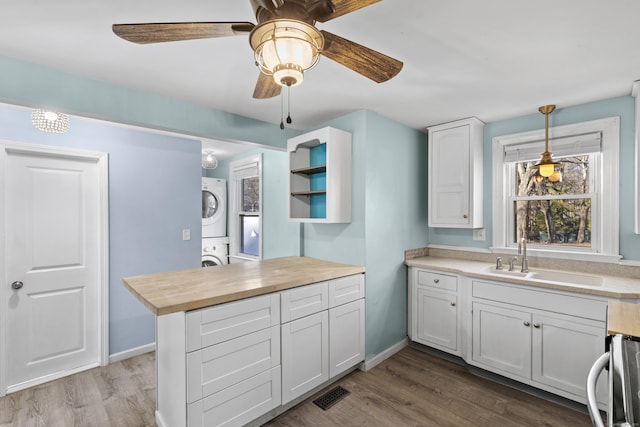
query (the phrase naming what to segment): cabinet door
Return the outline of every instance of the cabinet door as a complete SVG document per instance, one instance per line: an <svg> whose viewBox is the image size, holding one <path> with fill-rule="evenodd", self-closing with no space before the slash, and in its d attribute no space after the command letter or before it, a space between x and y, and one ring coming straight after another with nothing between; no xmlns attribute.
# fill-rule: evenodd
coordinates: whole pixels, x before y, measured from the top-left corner
<svg viewBox="0 0 640 427"><path fill-rule="evenodd" d="M604 322L579 323L563 316L533 315L533 358L532 375L534 380L579 396L586 398L586 391L585 386L589 370L595 361L604 351L604 343L606 334ZM599 402L605 404L607 400L606 395L607 378L605 374L598 382L597 394Z"/></svg>
<svg viewBox="0 0 640 427"><path fill-rule="evenodd" d="M328 324L328 310L281 325L281 334L282 352L281 356L282 372L282 404L286 404L293 399L311 390L329 379Z"/></svg>
<svg viewBox="0 0 640 427"><path fill-rule="evenodd" d="M511 374L530 379L531 375L531 317L530 313L473 302L473 319L472 358L474 362L497 370L507 374Z"/></svg>
<svg viewBox="0 0 640 427"><path fill-rule="evenodd" d="M331 378L353 367L364 360L365 346L365 299L355 301L329 310L329 364L330 362L329 375Z"/></svg>
<svg viewBox="0 0 640 427"><path fill-rule="evenodd" d="M442 292L434 291L424 287L420 286L417 289L417 328L416 341L428 345L432 345L442 350L452 352L457 352L458 348L457 340L458 334L457 296Z"/></svg>
<svg viewBox="0 0 640 427"><path fill-rule="evenodd" d="M430 187L429 196L429 226L444 225L466 226L470 224L470 128L468 124L447 129L435 131L430 134L429 149L429 183Z"/></svg>

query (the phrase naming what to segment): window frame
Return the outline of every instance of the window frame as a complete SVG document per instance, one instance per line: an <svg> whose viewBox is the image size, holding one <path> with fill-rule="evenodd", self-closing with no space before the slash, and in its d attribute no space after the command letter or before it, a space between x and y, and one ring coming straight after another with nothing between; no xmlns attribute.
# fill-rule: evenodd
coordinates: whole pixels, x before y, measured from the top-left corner
<svg viewBox="0 0 640 427"><path fill-rule="evenodd" d="M528 249L530 255L549 256L571 259L592 260L607 262L613 262L620 259L619 248L619 134L619 117L608 118L549 128L550 149L553 153L553 139L561 138L595 132L600 132L602 136L600 156L596 156L596 172L591 177L596 195L592 202L591 234L592 248L547 247L542 245L531 245ZM506 146L540 141L544 141L544 128L533 131L494 137L492 141L493 161L493 241L492 252L513 253L517 252L517 245L510 242L514 228L512 213L513 194L509 186L514 184L515 176L507 175L514 170L504 159L504 151Z"/></svg>
<svg viewBox="0 0 640 427"><path fill-rule="evenodd" d="M230 263L259 260L263 258L263 219L262 215L263 207L263 184L262 161L262 153L257 155L230 162L229 167L229 255ZM242 216L257 216L259 219L259 256L240 252L242 235ZM242 211L242 179L251 177L257 176L259 180L259 201L258 212L248 212ZM245 175L239 172L252 167L257 167L257 175Z"/></svg>

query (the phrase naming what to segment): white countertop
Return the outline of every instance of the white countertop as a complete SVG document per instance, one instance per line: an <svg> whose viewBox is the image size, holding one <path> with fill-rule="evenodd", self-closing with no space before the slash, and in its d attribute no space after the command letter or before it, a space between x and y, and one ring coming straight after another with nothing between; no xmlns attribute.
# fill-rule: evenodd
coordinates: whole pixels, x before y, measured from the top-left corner
<svg viewBox="0 0 640 427"><path fill-rule="evenodd" d="M515 274L504 271L500 272L495 271L495 264L461 259L425 256L406 260L405 264L410 267L417 267L465 275L466 276L521 285L533 286L607 297L626 299L635 299L640 298L640 280L622 277L587 274L576 271L557 271L538 268L530 268L530 273L567 273L582 274L586 276L602 278L602 285L590 285L565 283L548 280L542 280L518 276L520 265L515 270ZM505 261L505 270L508 268Z"/></svg>

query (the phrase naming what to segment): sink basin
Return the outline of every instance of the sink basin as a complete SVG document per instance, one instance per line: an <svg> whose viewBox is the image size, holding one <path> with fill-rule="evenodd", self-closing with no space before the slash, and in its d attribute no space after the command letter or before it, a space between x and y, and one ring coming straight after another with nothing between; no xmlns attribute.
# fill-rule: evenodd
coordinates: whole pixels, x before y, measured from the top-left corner
<svg viewBox="0 0 640 427"><path fill-rule="evenodd" d="M519 268L512 271L508 271L507 269L500 270L496 270L495 267L491 266L486 268L485 267L485 272L490 274L494 274L502 276L511 277L526 277L531 273L524 273L520 272Z"/></svg>
<svg viewBox="0 0 640 427"><path fill-rule="evenodd" d="M586 286L601 286L604 280L600 277L568 272L548 271L541 271L539 272L535 272L529 273L529 279L545 281L550 281L559 283Z"/></svg>

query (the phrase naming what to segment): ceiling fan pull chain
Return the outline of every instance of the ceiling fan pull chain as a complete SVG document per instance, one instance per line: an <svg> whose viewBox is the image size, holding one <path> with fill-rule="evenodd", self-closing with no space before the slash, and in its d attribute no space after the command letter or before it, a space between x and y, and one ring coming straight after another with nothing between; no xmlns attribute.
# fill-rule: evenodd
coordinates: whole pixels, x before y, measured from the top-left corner
<svg viewBox="0 0 640 427"><path fill-rule="evenodd" d="M291 90L290 86L287 86L288 102L288 115L286 121L289 124L293 123L290 115L290 103L291 105L290 96L290 90Z"/></svg>
<svg viewBox="0 0 640 427"><path fill-rule="evenodd" d="M281 116L280 129L283 130L284 130L285 126L284 125L283 117L284 113L283 100L284 95L281 91Z"/></svg>

